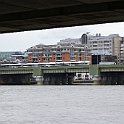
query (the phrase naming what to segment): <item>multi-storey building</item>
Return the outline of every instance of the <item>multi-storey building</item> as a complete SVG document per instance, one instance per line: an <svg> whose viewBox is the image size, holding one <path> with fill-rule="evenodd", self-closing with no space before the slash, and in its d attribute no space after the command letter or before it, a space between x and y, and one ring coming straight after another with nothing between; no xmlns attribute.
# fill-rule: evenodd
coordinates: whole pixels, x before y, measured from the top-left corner
<svg viewBox="0 0 124 124"><path fill-rule="evenodd" d="M28 56L28 62L53 62L55 58L54 57L54 52L51 51L54 49L51 49L55 47L55 45L46 45L40 44L35 46L34 46L30 48L27 50Z"/></svg>
<svg viewBox="0 0 124 124"><path fill-rule="evenodd" d="M120 43L122 39L118 34L113 34L106 36L101 36L101 34L91 35L83 34L81 38L81 43L88 47L91 51L92 54L95 55L107 55L116 56L117 58L117 63L120 63Z"/></svg>
<svg viewBox="0 0 124 124"><path fill-rule="evenodd" d="M120 63L123 64L124 64L124 37L122 37L121 45L120 54Z"/></svg>
<svg viewBox="0 0 124 124"><path fill-rule="evenodd" d="M24 52L17 51L14 51L10 52L0 52L0 63L14 63L23 62L27 62L25 61L26 59L25 58L26 56Z"/></svg>
<svg viewBox="0 0 124 124"><path fill-rule="evenodd" d="M68 42L67 40L67 42L63 41L62 43L62 41L60 42L56 45L41 45L43 44L37 45L35 46L30 48L27 50L28 56L28 62L62 62L79 61L91 61L91 55L88 49L87 49L86 53L87 51L87 56L85 55L85 51L84 51L85 49L83 44L82 46L82 44L78 42L76 43L72 42Z"/></svg>
<svg viewBox="0 0 124 124"><path fill-rule="evenodd" d="M70 44L81 44L80 38L73 39L69 38L68 39L60 40L60 42L56 43L59 45L68 44L72 43Z"/></svg>
<svg viewBox="0 0 124 124"><path fill-rule="evenodd" d="M28 62L60 62L79 61L91 61L92 55L100 55L104 56L106 55L107 57L112 56L115 58L117 58L115 62L120 63L121 59L121 51L120 53L121 47L121 42L122 38L117 34L113 34L106 36L101 36L101 34L91 35L87 33L81 36L81 38L73 39L67 38L69 39L59 40L61 41L56 44L58 45L46 45L40 44L30 48L27 50L28 54Z"/></svg>

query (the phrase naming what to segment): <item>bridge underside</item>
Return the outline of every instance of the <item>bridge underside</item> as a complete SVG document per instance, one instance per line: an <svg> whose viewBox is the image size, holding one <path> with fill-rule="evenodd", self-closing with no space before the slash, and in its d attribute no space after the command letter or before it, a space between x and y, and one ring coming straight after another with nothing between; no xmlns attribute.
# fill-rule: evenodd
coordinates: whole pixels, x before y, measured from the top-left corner
<svg viewBox="0 0 124 124"><path fill-rule="evenodd" d="M124 1L120 0L0 0L0 33L11 32L23 31L30 30L44 29L61 27L74 26L82 25L95 24L110 22L120 22L124 21L124 9L123 4L124 6Z"/></svg>

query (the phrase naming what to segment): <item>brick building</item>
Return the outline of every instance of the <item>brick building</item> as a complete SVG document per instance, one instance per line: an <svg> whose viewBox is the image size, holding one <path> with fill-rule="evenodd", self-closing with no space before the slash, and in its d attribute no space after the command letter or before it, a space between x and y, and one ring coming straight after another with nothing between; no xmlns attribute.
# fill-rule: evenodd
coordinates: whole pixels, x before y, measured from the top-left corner
<svg viewBox="0 0 124 124"><path fill-rule="evenodd" d="M91 61L91 54L89 50L85 50L84 44L83 46L82 44L78 42L74 42L66 41L68 42L63 41L62 43L62 40L60 44L60 42L56 45L46 45L40 44L32 47L27 50L28 56L28 62L32 63L35 62L44 62L42 63L47 62L45 63L52 62L69 62L76 61L74 62L81 61ZM71 40L70 38L69 40Z"/></svg>

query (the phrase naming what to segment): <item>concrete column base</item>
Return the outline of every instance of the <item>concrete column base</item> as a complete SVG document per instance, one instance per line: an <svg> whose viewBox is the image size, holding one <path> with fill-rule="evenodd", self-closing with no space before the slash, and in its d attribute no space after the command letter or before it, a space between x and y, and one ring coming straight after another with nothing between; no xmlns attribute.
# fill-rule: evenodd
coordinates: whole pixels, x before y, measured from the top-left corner
<svg viewBox="0 0 124 124"><path fill-rule="evenodd" d="M93 80L93 84L95 85L99 85L100 83L100 76L98 75L94 75Z"/></svg>

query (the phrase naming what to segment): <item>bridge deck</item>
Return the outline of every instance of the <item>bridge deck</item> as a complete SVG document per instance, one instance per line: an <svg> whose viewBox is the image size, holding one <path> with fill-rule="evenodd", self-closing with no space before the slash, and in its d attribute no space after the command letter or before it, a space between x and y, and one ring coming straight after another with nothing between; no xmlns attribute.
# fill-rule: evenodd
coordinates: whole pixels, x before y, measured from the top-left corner
<svg viewBox="0 0 124 124"><path fill-rule="evenodd" d="M94 24L110 22L115 22L124 21L124 9L123 4L124 6L124 1L120 0L0 0L0 32L2 33L9 32L13 32L29 30L44 29L60 27L74 26L81 25Z"/></svg>

